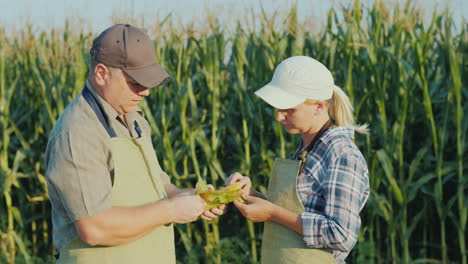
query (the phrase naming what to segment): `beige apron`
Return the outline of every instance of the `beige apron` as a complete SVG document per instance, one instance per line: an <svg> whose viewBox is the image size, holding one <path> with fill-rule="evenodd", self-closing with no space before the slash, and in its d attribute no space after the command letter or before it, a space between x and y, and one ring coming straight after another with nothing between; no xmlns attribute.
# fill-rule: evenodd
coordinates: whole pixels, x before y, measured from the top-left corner
<svg viewBox="0 0 468 264"><path fill-rule="evenodd" d="M308 248L303 240L303 236L292 230L282 225L272 221L267 221L264 225L264 230L262 244L261 263L266 264L298 264L302 263L315 264L337 264L333 256L328 250ZM282 159L277 158L274 163L268 187L268 197L271 202L298 214L304 213L304 207L298 196L297 189L297 178L301 163L301 161Z"/></svg>
<svg viewBox="0 0 468 264"><path fill-rule="evenodd" d="M151 203L167 198L160 175L162 171L160 167L150 139L149 137L143 136L137 139L116 137L109 133L111 137L112 155L115 166L114 173L114 182L111 197L112 206L134 207ZM122 245L109 247L101 246L90 247L79 238L69 243L60 249L60 256L57 262L59 264L110 264L149 263L164 263L175 264L174 232L172 224L165 226L160 226L138 240ZM86 99L95 112L101 111L95 103L88 101L93 99L87 94ZM102 114L96 113L100 119L106 129L110 128L101 120Z"/></svg>

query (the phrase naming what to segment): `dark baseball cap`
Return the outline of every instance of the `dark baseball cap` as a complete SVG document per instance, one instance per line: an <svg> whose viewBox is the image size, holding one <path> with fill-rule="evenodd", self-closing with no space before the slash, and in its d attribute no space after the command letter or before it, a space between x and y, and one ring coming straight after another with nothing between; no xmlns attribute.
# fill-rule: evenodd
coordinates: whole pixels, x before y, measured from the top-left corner
<svg viewBox="0 0 468 264"><path fill-rule="evenodd" d="M156 87L168 82L172 79L168 73L156 62L153 43L147 34L140 28L127 24L117 24L102 32L99 36L94 39L90 53L94 60L107 66L121 69L139 84L148 88Z"/></svg>

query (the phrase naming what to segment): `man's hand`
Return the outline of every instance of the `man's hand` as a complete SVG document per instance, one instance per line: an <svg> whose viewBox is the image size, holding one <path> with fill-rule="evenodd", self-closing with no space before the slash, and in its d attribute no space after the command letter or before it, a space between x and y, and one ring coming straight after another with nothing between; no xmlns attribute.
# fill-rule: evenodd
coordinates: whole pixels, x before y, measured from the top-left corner
<svg viewBox="0 0 468 264"><path fill-rule="evenodd" d="M178 196L186 196L195 195L195 190L194 188L180 189L173 184L171 183L169 183L164 185L165 190L168 197L171 198Z"/></svg>
<svg viewBox="0 0 468 264"><path fill-rule="evenodd" d="M227 205L224 204L219 206L203 212L201 216L202 219L209 221L211 221L217 217L218 217L226 213L227 209Z"/></svg>
<svg viewBox="0 0 468 264"><path fill-rule="evenodd" d="M220 206L213 208L209 210L206 210L202 213L201 218L208 221L211 221L217 217L218 217L226 213L227 209L227 206L225 205L220 205ZM215 189L213 185L209 184L207 186L210 191L214 191Z"/></svg>
<svg viewBox="0 0 468 264"><path fill-rule="evenodd" d="M235 206L236 206L243 216L250 220L254 222L262 222L267 221L271 219L275 209L275 205L269 201L264 199L252 196L243 195L242 197L248 204L244 204L240 202L236 201L233 202Z"/></svg>
<svg viewBox="0 0 468 264"><path fill-rule="evenodd" d="M186 196L177 196L168 200L171 202L171 222L176 223L186 223L195 221L204 211L205 205L206 207L206 202L198 195L188 195L190 196L184 195Z"/></svg>
<svg viewBox="0 0 468 264"><path fill-rule="evenodd" d="M196 190L192 188L190 189L179 189L180 191L176 194L174 195L177 196L191 196L195 195L195 192Z"/></svg>

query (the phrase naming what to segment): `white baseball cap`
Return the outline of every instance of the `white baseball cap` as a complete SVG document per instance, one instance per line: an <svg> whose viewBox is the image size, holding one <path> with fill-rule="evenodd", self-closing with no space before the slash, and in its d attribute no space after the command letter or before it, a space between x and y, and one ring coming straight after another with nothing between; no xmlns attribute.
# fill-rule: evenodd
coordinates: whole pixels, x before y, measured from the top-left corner
<svg viewBox="0 0 468 264"><path fill-rule="evenodd" d="M305 56L294 56L282 61L275 70L272 80L263 87L255 92L255 94L274 107L278 109L287 109L292 108L302 103L308 99L321 100L326 100L332 97L334 85L334 81L331 72L325 66L315 59Z"/></svg>

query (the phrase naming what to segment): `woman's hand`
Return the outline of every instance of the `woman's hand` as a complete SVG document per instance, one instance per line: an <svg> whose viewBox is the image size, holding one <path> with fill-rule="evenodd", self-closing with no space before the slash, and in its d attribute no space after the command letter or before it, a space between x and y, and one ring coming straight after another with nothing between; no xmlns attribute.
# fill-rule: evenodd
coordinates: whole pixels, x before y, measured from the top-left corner
<svg viewBox="0 0 468 264"><path fill-rule="evenodd" d="M254 222L262 222L267 221L271 219L275 209L275 205L269 201L264 199L252 196L244 195L242 197L248 204L244 204L240 202L236 201L233 202L235 206L236 206L243 216L250 220Z"/></svg>
<svg viewBox="0 0 468 264"><path fill-rule="evenodd" d="M254 195L255 191L252 188L251 181L249 177L245 176L238 172L236 172L232 174L225 180L225 186L230 185L234 183L240 183L242 187L241 187L243 195L250 196Z"/></svg>

